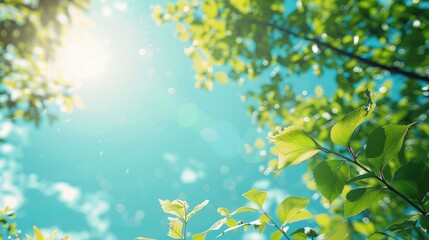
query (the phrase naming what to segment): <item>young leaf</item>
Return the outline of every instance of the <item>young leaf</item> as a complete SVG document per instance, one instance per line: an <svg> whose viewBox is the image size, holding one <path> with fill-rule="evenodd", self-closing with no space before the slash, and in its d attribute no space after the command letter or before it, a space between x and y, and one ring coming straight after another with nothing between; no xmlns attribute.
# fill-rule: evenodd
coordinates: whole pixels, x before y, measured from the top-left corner
<svg viewBox="0 0 429 240"><path fill-rule="evenodd" d="M35 235L35 240L43 240L45 239L41 231L35 226L33 226L33 230Z"/></svg>
<svg viewBox="0 0 429 240"><path fill-rule="evenodd" d="M283 234L283 233L278 230L276 231L271 234L271 238L269 239L274 240L280 240L282 238Z"/></svg>
<svg viewBox="0 0 429 240"><path fill-rule="evenodd" d="M262 207L268 195L268 193L266 192L257 190L252 188L251 190L241 195L246 198L250 201L256 204L257 206Z"/></svg>
<svg viewBox="0 0 429 240"><path fill-rule="evenodd" d="M168 213L176 216L182 219L182 220L186 220L185 219L186 212L188 208L188 204L186 201L178 200L178 199L171 202L168 200L163 200L159 199L160 204L162 209L165 213Z"/></svg>
<svg viewBox="0 0 429 240"><path fill-rule="evenodd" d="M170 217L168 218L169 222L169 229L168 236L175 239L184 239L183 235L182 234L183 223L180 219L176 218L172 218Z"/></svg>
<svg viewBox="0 0 429 240"><path fill-rule="evenodd" d="M317 190L327 199L331 202L337 198L342 192L346 182L350 176L350 169L346 162L341 160L332 160L328 161L323 161L317 165L317 166L314 170L314 176Z"/></svg>
<svg viewBox="0 0 429 240"><path fill-rule="evenodd" d="M379 190L375 188L359 188L357 189L352 190L347 194L346 199L347 199L345 203L345 212L344 210L345 217L350 217L356 215L370 207L378 198Z"/></svg>
<svg viewBox="0 0 429 240"><path fill-rule="evenodd" d="M338 145L342 146L347 147L354 132L366 119L369 114L373 111L376 105L373 101L371 93L368 93L369 99L368 104L357 109L349 113L332 127L330 135L332 142Z"/></svg>
<svg viewBox="0 0 429 240"><path fill-rule="evenodd" d="M377 129L371 133L368 139L366 151L366 155L367 159L378 171L382 171L387 164L398 154L402 147L403 141L408 129L414 123L407 125L387 125Z"/></svg>
<svg viewBox="0 0 429 240"><path fill-rule="evenodd" d="M278 170L289 166L294 165L301 163L310 158L316 154L320 151L320 145L310 136L297 126L290 126L285 128L276 134L270 137L270 139L276 146L280 153L279 157Z"/></svg>
<svg viewBox="0 0 429 240"><path fill-rule="evenodd" d="M311 218L314 216L308 211L306 210L302 210L300 211L296 214L287 220L287 223L290 223L300 221Z"/></svg>
<svg viewBox="0 0 429 240"><path fill-rule="evenodd" d="M309 199L296 197L289 197L285 199L279 204L277 211L278 216L282 224L283 225L289 222L294 220L297 221L294 217L299 217L296 219L303 220L298 218L300 217L306 217L302 219L308 218L306 214L302 215L303 216L298 215L308 204L309 203ZM311 213L310 216L311 218Z"/></svg>
<svg viewBox="0 0 429 240"><path fill-rule="evenodd" d="M187 216L187 220L185 221L189 221L193 215L194 215L199 211L205 207L209 202L210 201L206 200L196 206Z"/></svg>
<svg viewBox="0 0 429 240"><path fill-rule="evenodd" d="M243 206L245 207L241 207L230 213L229 216L232 216L238 213L240 213L252 211L258 211L257 209L250 207L249 207Z"/></svg>

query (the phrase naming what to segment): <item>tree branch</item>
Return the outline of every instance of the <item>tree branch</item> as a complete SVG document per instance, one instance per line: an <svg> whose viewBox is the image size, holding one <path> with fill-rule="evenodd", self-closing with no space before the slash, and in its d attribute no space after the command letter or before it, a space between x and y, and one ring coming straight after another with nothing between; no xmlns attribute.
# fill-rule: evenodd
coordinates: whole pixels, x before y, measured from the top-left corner
<svg viewBox="0 0 429 240"><path fill-rule="evenodd" d="M414 203L405 195L400 192L386 181L384 177L383 172L380 172L380 177L375 174L374 174L376 179L385 185L388 189L403 199L409 204L417 210L424 216L425 216L429 213L428 212L418 206ZM373 172L361 164L357 161L357 157L351 148L347 148L352 157L352 159L351 159L341 154L331 150L324 148L320 149L324 152L334 154L346 160L347 161L352 163L362 169L366 172L368 173L372 173Z"/></svg>
<svg viewBox="0 0 429 240"><path fill-rule="evenodd" d="M308 36L297 33L283 26L279 26L275 24L265 22L253 19L251 21L264 27L271 27L291 36L312 42L318 45L326 48L331 50L340 55L345 56L351 59L354 59L366 65L379 68L380 69L388 71L391 73L401 75L410 78L423 81L429 83L429 76L420 75L415 72L409 71L404 70L394 66L388 66L375 61L355 54L339 48L322 41L321 39L317 38L312 38Z"/></svg>

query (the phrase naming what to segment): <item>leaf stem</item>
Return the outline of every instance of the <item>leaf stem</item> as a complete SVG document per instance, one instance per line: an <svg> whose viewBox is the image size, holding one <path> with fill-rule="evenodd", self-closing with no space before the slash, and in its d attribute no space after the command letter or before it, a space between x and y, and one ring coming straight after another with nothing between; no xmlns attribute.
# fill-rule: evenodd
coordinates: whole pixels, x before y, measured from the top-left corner
<svg viewBox="0 0 429 240"><path fill-rule="evenodd" d="M410 200L408 197L400 192L386 181L384 175L382 171L380 171L380 177L375 174L374 174L376 179L382 183L391 191L403 199L409 204L417 210L424 216L429 213L424 209L421 208ZM357 161L357 157L353 150L349 147L347 149L350 154L352 157L352 159L348 158L348 157L329 149L323 148L322 146L321 150L326 153L330 153L338 156L346 160L347 161L352 163L362 169L366 172L368 173L372 173L372 171L364 166L360 163Z"/></svg>
<svg viewBox="0 0 429 240"><path fill-rule="evenodd" d="M268 217L269 219L278 230L285 236L287 240L291 240L290 239L287 235L282 228L279 227L276 223L266 212L262 207L261 209L264 215Z"/></svg>

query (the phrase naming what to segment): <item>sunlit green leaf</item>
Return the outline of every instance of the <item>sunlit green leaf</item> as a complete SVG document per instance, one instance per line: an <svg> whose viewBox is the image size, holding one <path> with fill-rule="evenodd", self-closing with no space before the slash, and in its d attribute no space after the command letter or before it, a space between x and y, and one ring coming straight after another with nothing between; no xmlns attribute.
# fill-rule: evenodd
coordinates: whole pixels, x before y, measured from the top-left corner
<svg viewBox="0 0 429 240"><path fill-rule="evenodd" d="M359 108L353 111L348 114L334 125L331 130L331 134L330 134L332 142L341 146L347 147L353 134L358 127L365 121L368 116L374 109L376 104L374 103L369 103L368 105Z"/></svg>
<svg viewBox="0 0 429 240"><path fill-rule="evenodd" d="M227 84L228 82L228 75L227 77L226 73L222 72L216 74L216 79L219 83L223 84Z"/></svg>
<svg viewBox="0 0 429 240"><path fill-rule="evenodd" d="M268 195L268 193L264 191L257 190L252 188L251 190L241 195L250 201L256 204L257 206L262 207Z"/></svg>
<svg viewBox="0 0 429 240"><path fill-rule="evenodd" d="M196 206L187 216L187 221L189 221L194 214L195 214L206 206L209 202L209 200L206 200Z"/></svg>
<svg viewBox="0 0 429 240"><path fill-rule="evenodd" d="M34 236L35 234L35 240L45 240L45 239L41 231L35 226L33 226Z"/></svg>
<svg viewBox="0 0 429 240"><path fill-rule="evenodd" d="M276 146L280 153L279 159L278 170L288 166L298 164L310 158L316 154L320 151L320 145L310 136L297 126L289 126L280 131L276 134L270 137L270 139Z"/></svg>
<svg viewBox="0 0 429 240"><path fill-rule="evenodd" d="M209 17L212 18L216 17L217 13L217 9L216 2L212 0L205 0L201 5L202 8L204 13Z"/></svg>
<svg viewBox="0 0 429 240"><path fill-rule="evenodd" d="M304 219L311 217L311 214L307 213L301 214L303 215L297 215L307 206L309 202L309 199L296 197L289 197L285 199L279 204L277 211L277 214L282 224L283 225L291 221L296 221ZM298 220L294 219L295 216Z"/></svg>
<svg viewBox="0 0 429 240"><path fill-rule="evenodd" d="M180 219L176 218L172 218L170 217L168 218L169 222L169 229L168 236L175 239L184 239L183 235L182 234L183 223Z"/></svg>
<svg viewBox="0 0 429 240"><path fill-rule="evenodd" d="M337 198L342 192L346 182L350 176L350 169L346 162L341 160L332 160L328 161L323 161L317 165L317 166L314 170L314 176L317 190L327 199L331 202Z"/></svg>
<svg viewBox="0 0 429 240"><path fill-rule="evenodd" d="M179 200L177 199L172 202L171 202L168 200L162 200L160 199L159 201L163 211L166 213L168 213L176 216L182 219L182 220L186 220L185 219L186 212L188 208L188 203L185 201Z"/></svg>
<svg viewBox="0 0 429 240"><path fill-rule="evenodd" d="M371 173L365 173L352 178L347 181L348 184L358 181L362 180L376 177L374 173L370 172Z"/></svg>
<svg viewBox="0 0 429 240"><path fill-rule="evenodd" d="M283 233L277 230L278 231L273 232L271 235L270 240L279 240L283 237Z"/></svg>
<svg viewBox="0 0 429 240"><path fill-rule="evenodd" d="M389 161L396 157L402 147L403 141L408 129L412 124L407 125L387 125L377 129L371 133L368 139L367 145L366 152L367 161L371 163L377 170L382 171Z"/></svg>
<svg viewBox="0 0 429 240"><path fill-rule="evenodd" d="M360 188L352 190L347 194L344 210L344 213L345 217L350 217L358 214L370 207L373 203L377 201L379 192L379 190L375 188Z"/></svg>

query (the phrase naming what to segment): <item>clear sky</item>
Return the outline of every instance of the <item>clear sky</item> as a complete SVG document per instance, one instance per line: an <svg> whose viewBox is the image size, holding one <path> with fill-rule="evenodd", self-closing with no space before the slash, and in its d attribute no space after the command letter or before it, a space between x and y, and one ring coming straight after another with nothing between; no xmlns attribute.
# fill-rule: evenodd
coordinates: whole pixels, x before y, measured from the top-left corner
<svg viewBox="0 0 429 240"><path fill-rule="evenodd" d="M12 130L17 137L16 144L1 167L8 170L13 178L9 201L18 206L18 225L28 233L34 224L46 230L56 228L80 239L132 239L139 236L166 239L168 228L167 215L160 210L158 199L185 199L193 206L208 198L211 203L195 217L189 228L192 233L203 231L221 217L215 212L218 207L234 208L246 203L241 195L253 186L270 191L272 203L289 194L309 197L313 194L304 187L301 178L305 166L292 168L280 179L262 175L258 170L259 166L266 164L265 159L257 154L245 155L245 144L253 145L257 137L264 138L266 133L257 131L240 99L243 89L234 84L224 86L216 85L212 92L196 89L191 60L185 56L184 49L188 46L174 37L174 26L157 27L150 17L150 5L164 3L158 0L95 1L85 21L80 21L67 38L65 48L60 52L58 65L62 68L63 73L77 84L76 95L83 99L85 107L70 114L61 114L58 122L53 125L45 124L39 128L26 126ZM225 236L225 239L240 239L242 234ZM253 239L249 235L242 239ZM255 239L265 239L259 235Z"/></svg>

